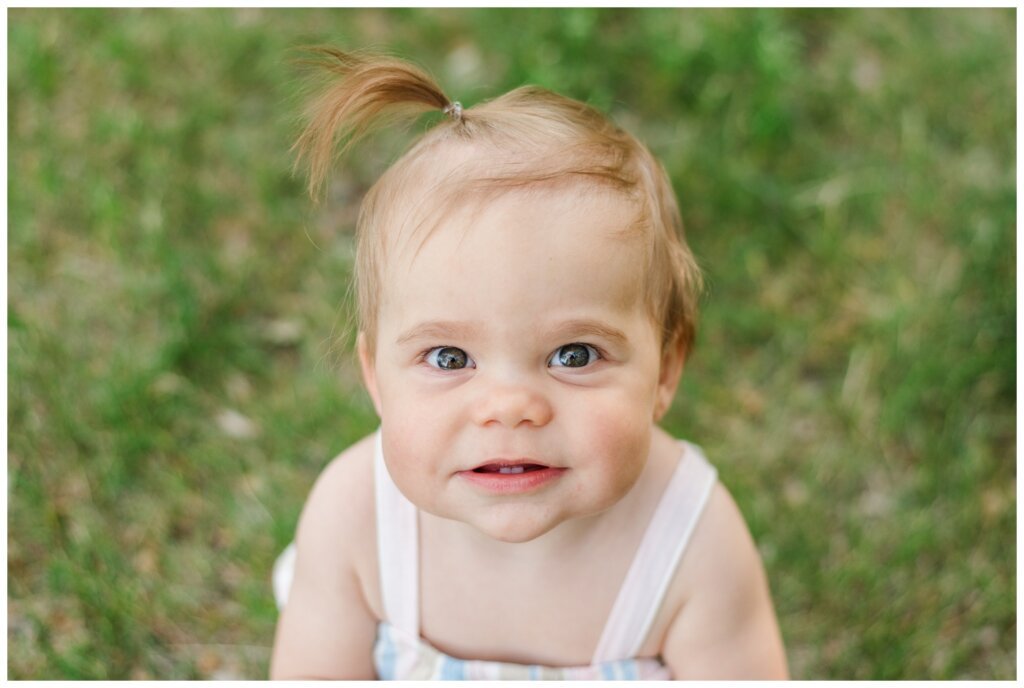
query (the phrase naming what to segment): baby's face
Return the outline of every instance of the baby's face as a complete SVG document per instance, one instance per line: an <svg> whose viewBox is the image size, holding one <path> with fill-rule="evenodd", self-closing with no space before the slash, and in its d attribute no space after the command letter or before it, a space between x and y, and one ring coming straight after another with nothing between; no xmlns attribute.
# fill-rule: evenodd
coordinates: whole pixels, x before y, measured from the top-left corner
<svg viewBox="0 0 1024 688"><path fill-rule="evenodd" d="M381 296L375 352L361 351L367 384L382 421L383 445L388 468L400 490L419 507L438 516L460 520L501 541L530 541L568 519L595 514L613 505L631 489L647 460L655 417L671 398L678 376L661 376L661 340L642 299L643 243L637 235L624 232L636 215L631 206L614 193L578 188L557 192L504 194L476 215L468 213L446 219L416 253L418 240L391 246Z"/></svg>

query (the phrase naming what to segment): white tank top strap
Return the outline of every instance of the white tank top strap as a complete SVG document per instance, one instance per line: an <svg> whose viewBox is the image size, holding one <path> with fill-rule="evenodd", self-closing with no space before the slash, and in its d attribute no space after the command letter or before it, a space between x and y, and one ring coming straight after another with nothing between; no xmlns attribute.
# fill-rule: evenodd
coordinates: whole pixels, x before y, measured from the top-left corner
<svg viewBox="0 0 1024 688"><path fill-rule="evenodd" d="M387 470L383 457L381 431L376 433L374 462L376 509L377 541L383 611L388 623L412 637L419 637L419 609L418 588L419 584L418 525L417 509L398 489Z"/></svg>
<svg viewBox="0 0 1024 688"><path fill-rule="evenodd" d="M683 441L683 455L658 505L625 578L593 656L592 664L635 657L647 636L680 560L717 479L717 471L706 459L699 447Z"/></svg>

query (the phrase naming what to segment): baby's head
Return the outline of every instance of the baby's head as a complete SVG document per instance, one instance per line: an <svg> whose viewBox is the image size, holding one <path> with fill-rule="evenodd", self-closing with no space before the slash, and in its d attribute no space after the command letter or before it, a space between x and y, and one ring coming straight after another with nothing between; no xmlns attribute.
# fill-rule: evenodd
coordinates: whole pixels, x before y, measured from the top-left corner
<svg viewBox="0 0 1024 688"><path fill-rule="evenodd" d="M366 196L359 216L356 272L361 360L367 385L381 419L387 465L400 489L422 509L470 523L499 540L530 540L568 518L597 513L619 500L635 482L646 460L652 428L671 402L684 360L694 338L699 271L683 239L678 207L665 171L639 141L584 104L538 88L524 87L468 109L451 103L428 75L402 61L324 51L325 64L338 76L312 105L310 123L297 144L311 164L311 190L322 185L340 137L345 146L388 114L436 109L448 114L383 174ZM551 497L561 490L572 493L571 505Z"/></svg>
<svg viewBox="0 0 1024 688"><path fill-rule="evenodd" d="M502 193L556 191L577 194L584 190L613 196L629 207L633 216L622 232L645 246L644 262L635 269L643 283L645 307L660 329L662 346L689 349L694 340L700 272L683 238L679 209L666 172L642 143L587 105L540 88L522 87L497 98L451 114L427 133L383 174L364 199L358 223L356 283L360 329L372 351L376 342L380 297L386 284L388 248L400 242L421 242L454 211L482 207ZM403 61L323 50L324 64L340 77L312 106L310 122L296 146L311 164L310 191L315 194L326 179L340 137L344 147L401 111L454 110L453 104L429 76Z"/></svg>

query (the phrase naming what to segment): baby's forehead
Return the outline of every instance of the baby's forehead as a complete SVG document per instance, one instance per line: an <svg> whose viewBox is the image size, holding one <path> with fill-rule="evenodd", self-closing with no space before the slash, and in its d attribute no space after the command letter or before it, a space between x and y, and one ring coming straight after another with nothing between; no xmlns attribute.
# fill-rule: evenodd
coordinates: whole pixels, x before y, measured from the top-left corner
<svg viewBox="0 0 1024 688"><path fill-rule="evenodd" d="M560 251L616 253L644 246L641 223L635 204L620 194L591 185L577 182L546 187L526 187L460 188L441 198L428 200L424 211L408 213L405 225L392 228L393 234L388 238L390 258L403 263L431 258L444 260L450 253L470 248L494 247L480 259L502 260L502 250L527 242L547 247L552 257Z"/></svg>
<svg viewBox="0 0 1024 688"><path fill-rule="evenodd" d="M384 268L382 290L386 302L391 296L410 305L425 299L433 307L439 300L452 307L474 301L483 292L496 308L510 292L530 291L539 297L527 310L542 312L554 300L563 305L594 302L594 292L601 292L600 302L609 307L633 308L641 294L644 276L644 243L635 240L636 231L629 227L635 213L632 207L617 195L590 188L511 189L482 203L460 205L441 217L431 235L422 240L413 239L394 246Z"/></svg>

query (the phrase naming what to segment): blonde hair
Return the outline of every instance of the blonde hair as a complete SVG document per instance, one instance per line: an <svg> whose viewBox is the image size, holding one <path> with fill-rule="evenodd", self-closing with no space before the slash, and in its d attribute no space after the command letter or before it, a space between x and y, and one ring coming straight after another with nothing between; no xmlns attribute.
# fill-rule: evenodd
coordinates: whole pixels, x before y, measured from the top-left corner
<svg viewBox="0 0 1024 688"><path fill-rule="evenodd" d="M328 77L311 100L307 111L308 123L296 141L297 165L308 164L310 195L318 197L334 161L358 139L383 124L434 110L450 115L429 130L379 178L364 198L357 222L357 247L354 277L359 323L371 353L375 347L378 299L387 252L387 229L424 227L442 211L474 200L480 202L513 189L549 188L581 182L612 188L637 206L637 220L629 229L643 236L647 244L644 296L651 318L661 327L663 349L679 345L688 353L695 338L698 300L702 283L699 269L685 241L679 210L667 173L643 144L588 105L538 87L526 86L466 109L451 101L427 72L403 60L376 54L345 52L331 48L313 48L313 63Z"/></svg>

